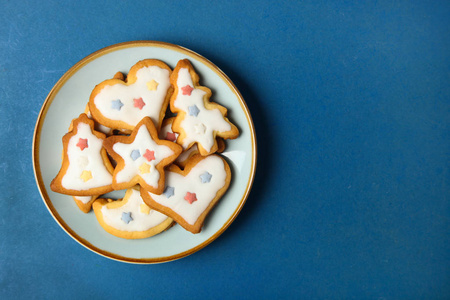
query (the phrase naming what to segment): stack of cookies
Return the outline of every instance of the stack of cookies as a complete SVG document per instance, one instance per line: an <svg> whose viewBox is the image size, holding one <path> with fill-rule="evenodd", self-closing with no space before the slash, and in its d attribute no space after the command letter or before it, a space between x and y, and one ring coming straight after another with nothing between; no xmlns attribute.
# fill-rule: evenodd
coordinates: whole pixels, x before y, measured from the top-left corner
<svg viewBox="0 0 450 300"><path fill-rule="evenodd" d="M206 217L228 188L231 180L230 166L219 153L225 149L225 139L236 139L239 134L238 128L227 119L227 108L211 101L211 89L199 85L199 77L188 59L180 60L173 71L166 63L155 59L146 59L134 64L126 76L119 72L112 78L99 83L93 90L84 112L71 122L68 133L63 136L63 152L61 169L50 184L52 191L72 196L81 211L87 213L93 210L100 225L108 232L118 237L130 239L137 239L150 237L171 227L175 222L192 233L200 233ZM113 199L102 196L114 190L125 190L123 199Z"/></svg>

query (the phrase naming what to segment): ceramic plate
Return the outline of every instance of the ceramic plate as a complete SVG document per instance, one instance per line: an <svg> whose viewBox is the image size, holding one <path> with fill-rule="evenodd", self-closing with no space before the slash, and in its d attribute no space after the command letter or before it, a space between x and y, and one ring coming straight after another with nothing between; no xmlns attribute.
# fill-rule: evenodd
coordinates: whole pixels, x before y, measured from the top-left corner
<svg viewBox="0 0 450 300"><path fill-rule="evenodd" d="M87 248L103 256L120 261L140 264L165 262L185 257L205 247L219 236L230 225L240 212L248 196L253 182L256 164L256 144L254 128L250 113L240 93L226 75L208 60L198 54L179 46L160 42L139 41L114 45L95 52L79 62L63 75L50 92L40 112L35 129L33 145L33 162L37 184L44 202L57 223L73 238ZM143 240L129 240L118 238L107 233L98 223L93 211L86 214L80 211L71 197L53 192L49 187L51 181L58 173L61 163L62 143L61 138L67 131L71 120L79 116L84 110L94 86L106 79L110 78L118 71L125 73L138 61L147 58L155 58L163 61L173 68L179 60L186 58L190 60L200 77L200 85L209 87L214 93L210 100L227 107L229 119L240 129L240 135L237 139L227 141L223 155L229 163L232 170L232 180L229 190L207 217L202 232L198 234L191 234L178 225L158 235Z"/></svg>

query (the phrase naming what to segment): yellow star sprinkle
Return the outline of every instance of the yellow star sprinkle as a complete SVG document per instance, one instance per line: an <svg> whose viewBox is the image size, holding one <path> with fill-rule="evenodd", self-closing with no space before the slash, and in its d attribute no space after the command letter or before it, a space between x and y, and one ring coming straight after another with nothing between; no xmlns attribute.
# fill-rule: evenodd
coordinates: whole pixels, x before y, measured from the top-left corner
<svg viewBox="0 0 450 300"><path fill-rule="evenodd" d="M151 166L149 164L145 163L143 163L139 168L140 173L143 174L149 173L150 171Z"/></svg>
<svg viewBox="0 0 450 300"><path fill-rule="evenodd" d="M158 85L159 85L156 81L152 79L152 80L146 83L148 90L154 91L156 90Z"/></svg>
<svg viewBox="0 0 450 300"><path fill-rule="evenodd" d="M91 171L87 171L85 170L81 173L80 178L85 182L86 182L91 179L93 178L92 175Z"/></svg>
<svg viewBox="0 0 450 300"><path fill-rule="evenodd" d="M150 207L143 203L143 204L140 205L140 211L143 213L148 215L150 212Z"/></svg>

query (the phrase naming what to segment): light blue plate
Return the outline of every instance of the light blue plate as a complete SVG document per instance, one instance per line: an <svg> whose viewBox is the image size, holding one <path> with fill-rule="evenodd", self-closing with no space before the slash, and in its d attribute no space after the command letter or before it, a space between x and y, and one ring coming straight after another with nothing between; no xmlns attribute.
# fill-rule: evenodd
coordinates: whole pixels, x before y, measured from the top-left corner
<svg viewBox="0 0 450 300"><path fill-rule="evenodd" d="M254 128L250 113L241 95L229 78L213 64L202 56L182 47L166 43L149 41L138 41L114 45L95 52L74 65L56 84L49 94L42 108L36 124L33 145L33 159L36 181L42 197L51 214L61 227L73 238L87 248L108 258L131 263L151 263L166 262L184 257L201 249L213 241L230 225L240 212L249 194L254 178L256 163L256 140ZM148 58L160 59L173 68L179 60L186 58L190 60L200 77L200 84L211 88L213 92L211 100L227 107L229 119L240 129L240 135L237 139L227 141L223 155L230 164L232 171L232 181L229 189L206 219L202 232L194 235L177 225L162 233L150 238L139 240L129 240L118 238L107 233L98 223L92 211L86 214L80 211L71 197L53 192L49 187L51 181L59 171L62 151L62 137L67 131L71 120L79 116L84 111L91 92L95 85L111 77L118 71L126 73L137 61Z"/></svg>

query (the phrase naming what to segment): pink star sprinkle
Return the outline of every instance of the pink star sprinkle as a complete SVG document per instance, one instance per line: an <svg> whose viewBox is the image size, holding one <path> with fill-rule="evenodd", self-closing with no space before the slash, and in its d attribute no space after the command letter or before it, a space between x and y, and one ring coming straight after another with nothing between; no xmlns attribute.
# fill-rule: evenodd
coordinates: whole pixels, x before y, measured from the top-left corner
<svg viewBox="0 0 450 300"><path fill-rule="evenodd" d="M184 95L189 95L190 97L192 90L193 92L193 88L189 85L187 85L181 88L183 96Z"/></svg>
<svg viewBox="0 0 450 300"><path fill-rule="evenodd" d="M82 151L86 148L88 148L88 141L87 139L79 138L79 140L77 144L75 145L78 146Z"/></svg>
<svg viewBox="0 0 450 300"><path fill-rule="evenodd" d="M142 156L144 157L149 161L155 160L154 151L150 151L149 149L146 149L146 151L144 155Z"/></svg>
<svg viewBox="0 0 450 300"><path fill-rule="evenodd" d="M133 99L134 103L134 107L136 107L140 109L141 111L144 105L145 107L145 104L142 98L137 98L139 99Z"/></svg>
<svg viewBox="0 0 450 300"><path fill-rule="evenodd" d="M196 201L197 201L196 194L194 193L187 192L184 198L187 201L191 204Z"/></svg>

